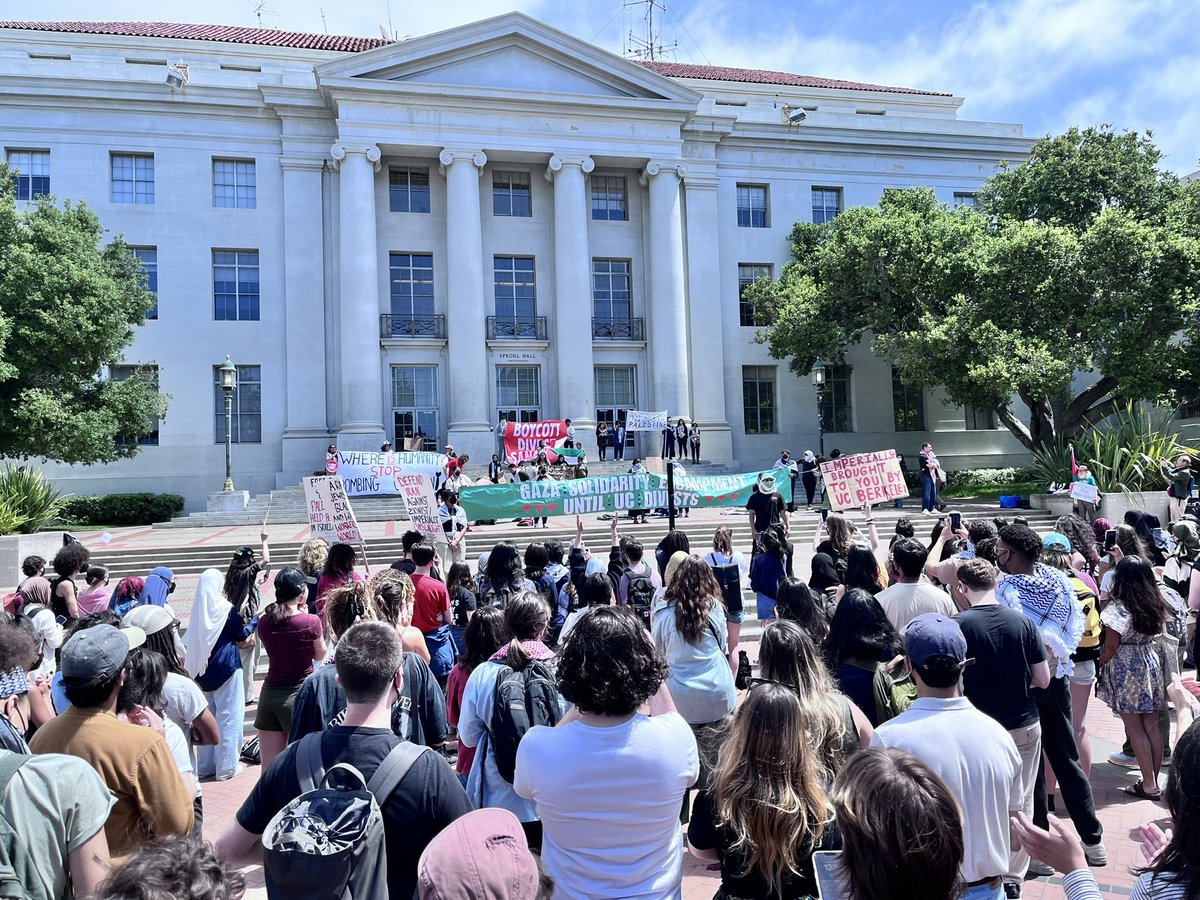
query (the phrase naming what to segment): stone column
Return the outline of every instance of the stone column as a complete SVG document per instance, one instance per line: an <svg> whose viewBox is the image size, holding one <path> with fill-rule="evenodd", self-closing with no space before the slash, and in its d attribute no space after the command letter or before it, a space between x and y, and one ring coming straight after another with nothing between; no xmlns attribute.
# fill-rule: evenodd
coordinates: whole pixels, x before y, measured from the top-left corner
<svg viewBox="0 0 1200 900"><path fill-rule="evenodd" d="M680 182L687 173L687 166L681 162L650 161L645 168L641 181L649 186L649 250L650 284L648 309L649 327L649 352L653 389L653 409L666 409L671 420L680 415L691 418L688 364L688 325L686 309L685 270Z"/></svg>
<svg viewBox="0 0 1200 900"><path fill-rule="evenodd" d="M322 467L325 449L329 442L325 371L323 213L322 178L324 159L309 157L283 157L280 162L283 172L284 291L286 348L305 347L305 354L287 353L284 358L286 387L286 423L282 441L282 465L276 481L280 487L295 484L298 479Z"/></svg>
<svg viewBox="0 0 1200 900"><path fill-rule="evenodd" d="M380 149L373 145L348 145L339 143L332 146L331 154L339 169L339 323L341 422L338 427L338 444L340 449L377 450L385 439L381 417L382 397L379 290L374 177L379 169Z"/></svg>
<svg viewBox="0 0 1200 900"><path fill-rule="evenodd" d="M487 160L483 151L446 148L439 154L440 170L446 179L447 220L447 318L449 399L450 403L447 439L459 453L469 452L475 465L485 467L495 446L488 403L490 378L488 370L485 324L488 311L485 301L485 270L482 250L480 177Z"/></svg>
<svg viewBox="0 0 1200 900"><path fill-rule="evenodd" d="M572 418L577 440L587 449L591 459L596 459L595 420L593 416L595 397L591 323L592 315L591 264L588 237L590 210L587 176L595 169L591 157L555 155L549 161L545 177L554 184L554 218L553 227L555 280L554 343L557 372L558 418Z"/></svg>
<svg viewBox="0 0 1200 900"><path fill-rule="evenodd" d="M689 173L685 181L689 316L691 327L690 341L691 371L697 384L692 393L692 414L701 427L701 459L722 462L732 462L732 436L726 410L724 344L722 324L720 255L714 251L718 244L717 176L714 172L702 176ZM701 382L701 373L712 374Z"/></svg>

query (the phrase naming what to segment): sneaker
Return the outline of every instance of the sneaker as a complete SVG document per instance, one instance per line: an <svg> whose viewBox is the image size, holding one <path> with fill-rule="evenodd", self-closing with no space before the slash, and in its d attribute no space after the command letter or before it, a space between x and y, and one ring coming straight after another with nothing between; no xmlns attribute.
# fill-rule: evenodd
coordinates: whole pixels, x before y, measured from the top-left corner
<svg viewBox="0 0 1200 900"><path fill-rule="evenodd" d="M1031 858L1027 869L1026 878L1030 878L1051 876L1055 874L1055 870L1049 865L1036 859Z"/></svg>
<svg viewBox="0 0 1200 900"><path fill-rule="evenodd" d="M245 771L245 765L239 762L232 773L219 774L215 777L217 781L227 781L239 775Z"/></svg>
<svg viewBox="0 0 1200 900"><path fill-rule="evenodd" d="M1106 866L1108 862L1108 858L1107 853L1102 841L1098 841L1094 844L1083 844L1085 858L1089 866L1098 867Z"/></svg>
<svg viewBox="0 0 1200 900"><path fill-rule="evenodd" d="M1135 756L1118 751L1108 756L1108 763L1126 768L1137 768L1139 765Z"/></svg>

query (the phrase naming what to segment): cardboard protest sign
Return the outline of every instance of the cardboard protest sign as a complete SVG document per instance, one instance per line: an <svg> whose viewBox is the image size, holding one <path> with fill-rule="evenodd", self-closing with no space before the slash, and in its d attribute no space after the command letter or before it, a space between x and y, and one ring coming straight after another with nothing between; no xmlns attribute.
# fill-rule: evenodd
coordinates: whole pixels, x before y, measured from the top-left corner
<svg viewBox="0 0 1200 900"><path fill-rule="evenodd" d="M617 513L633 509L654 509L668 506L667 477L661 474L645 472L640 473L561 480L551 480L465 487L460 491L460 500L470 519L502 519L506 518L572 516L578 513ZM744 506L756 484L760 472L723 476L679 476L674 479L674 503L679 508L695 508ZM790 483L783 481L777 486L786 501L790 501Z"/></svg>
<svg viewBox="0 0 1200 900"><path fill-rule="evenodd" d="M364 540L355 517L342 480L333 476L304 477L304 486L309 522L312 536L323 538L332 543L363 544Z"/></svg>
<svg viewBox="0 0 1200 900"><path fill-rule="evenodd" d="M628 410L625 414L627 431L650 431L655 432L660 431L666 427L668 411L664 410L655 412Z"/></svg>
<svg viewBox="0 0 1200 900"><path fill-rule="evenodd" d="M520 423L514 422L506 423L504 431L504 453L507 461L520 463L524 461L536 459L539 446L544 441L546 445L548 462L553 463L557 461L557 455L553 453L553 448L567 439L567 428L565 420L548 420L544 421Z"/></svg>
<svg viewBox="0 0 1200 900"><path fill-rule="evenodd" d="M378 452L340 451L335 455L330 455L327 459L326 471L338 475L344 483L347 496L394 495L401 493L397 478L415 474L436 478L443 470L448 460L445 455L432 452Z"/></svg>
<svg viewBox="0 0 1200 900"><path fill-rule="evenodd" d="M401 491L412 526L430 541L445 541L445 536L440 522L439 507L431 478L416 474L397 477L397 484Z"/></svg>
<svg viewBox="0 0 1200 900"><path fill-rule="evenodd" d="M823 462L820 467L831 509L838 510L860 508L866 505L884 502L910 496L894 449L878 452L854 454Z"/></svg>
<svg viewBox="0 0 1200 900"><path fill-rule="evenodd" d="M1070 497L1074 499L1086 502L1095 503L1099 500L1099 490L1097 486L1084 481L1073 481L1070 487Z"/></svg>

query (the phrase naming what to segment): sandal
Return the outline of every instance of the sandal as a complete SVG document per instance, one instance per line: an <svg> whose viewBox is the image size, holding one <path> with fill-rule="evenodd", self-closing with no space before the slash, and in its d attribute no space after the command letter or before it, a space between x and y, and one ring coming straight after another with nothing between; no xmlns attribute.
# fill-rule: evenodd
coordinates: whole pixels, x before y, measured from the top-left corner
<svg viewBox="0 0 1200 900"><path fill-rule="evenodd" d="M1132 784L1126 786L1122 791L1127 795L1153 801L1157 801L1161 799L1161 792L1150 793L1146 791L1142 780L1138 780Z"/></svg>

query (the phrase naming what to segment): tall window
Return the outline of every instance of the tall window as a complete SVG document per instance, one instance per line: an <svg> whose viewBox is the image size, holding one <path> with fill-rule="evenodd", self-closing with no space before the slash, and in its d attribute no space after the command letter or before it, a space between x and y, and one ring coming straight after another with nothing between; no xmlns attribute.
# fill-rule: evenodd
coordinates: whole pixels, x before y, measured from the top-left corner
<svg viewBox="0 0 1200 900"><path fill-rule="evenodd" d="M826 366L826 383L824 387L822 414L824 429L828 432L853 432L852 399L851 381L852 377L852 368L846 365Z"/></svg>
<svg viewBox="0 0 1200 900"><path fill-rule="evenodd" d="M434 315L434 283L432 254L390 253L390 277L391 315L405 322Z"/></svg>
<svg viewBox="0 0 1200 900"><path fill-rule="evenodd" d="M392 367L392 395L394 438L398 447L402 447L401 441L418 437L422 438L423 443L418 449L425 449L429 444L436 448L439 440L437 386L437 366L420 366L398 365Z"/></svg>
<svg viewBox="0 0 1200 900"><path fill-rule="evenodd" d="M834 188L814 187L811 192L812 198L812 221L817 224L821 224L832 221L841 211L842 199L841 188Z"/></svg>
<svg viewBox="0 0 1200 900"><path fill-rule="evenodd" d="M262 443L261 416L261 367L257 365L238 365L237 370L238 383L232 399L232 443ZM213 366L215 428L215 444L225 443L225 396L220 384L219 366Z"/></svg>
<svg viewBox="0 0 1200 900"><path fill-rule="evenodd" d="M157 393L159 383L158 366L152 365L118 365L110 366L110 380L114 382L121 382L133 377L140 378ZM153 423L151 432L136 439L136 444L142 446L157 446L159 442L160 421L156 418ZM117 442L119 446L131 445L133 441L118 437Z"/></svg>
<svg viewBox="0 0 1200 900"><path fill-rule="evenodd" d="M143 271L143 284L147 290L154 294L154 304L145 319L154 320L158 318L158 294L157 251L156 247L132 247L131 251L134 257L141 263Z"/></svg>
<svg viewBox="0 0 1200 900"><path fill-rule="evenodd" d="M981 408L968 407L964 407L965 430L992 430L996 428L996 416L994 410Z"/></svg>
<svg viewBox="0 0 1200 900"><path fill-rule="evenodd" d="M150 205L155 203L154 155L128 154L113 153L111 157L111 202L144 205Z"/></svg>
<svg viewBox="0 0 1200 900"><path fill-rule="evenodd" d="M746 434L767 434L776 432L776 368L772 366L742 366L742 373L744 421L744 430Z"/></svg>
<svg viewBox="0 0 1200 900"><path fill-rule="evenodd" d="M925 431L924 397L922 388L907 385L902 381L899 371L893 367L892 372L892 387L894 414L894 430L898 432Z"/></svg>
<svg viewBox="0 0 1200 900"><path fill-rule="evenodd" d="M540 420L540 371L538 366L498 366L496 370L497 374L497 414L510 422L534 422Z"/></svg>
<svg viewBox="0 0 1200 900"><path fill-rule="evenodd" d="M769 317L756 312L753 304L749 302L745 296L746 289L758 279L764 277L770 279L772 275L772 266L768 264L754 264L738 263L738 274L739 318L740 326L764 326L770 324Z"/></svg>
<svg viewBox="0 0 1200 900"><path fill-rule="evenodd" d="M764 228L768 227L768 189L767 185L738 184L736 188L737 200L737 221L739 227L745 227Z"/></svg>
<svg viewBox="0 0 1200 900"><path fill-rule="evenodd" d="M953 196L953 205L955 208L962 207L974 208L977 204L976 194L969 192L955 192Z"/></svg>
<svg viewBox="0 0 1200 900"><path fill-rule="evenodd" d="M624 221L628 220L628 210L625 177L594 175L591 178L592 220Z"/></svg>
<svg viewBox="0 0 1200 900"><path fill-rule="evenodd" d="M536 281L533 257L508 257L496 256L494 260L495 313L498 330L501 322L533 326L536 315Z"/></svg>
<svg viewBox="0 0 1200 900"><path fill-rule="evenodd" d="M36 196L50 194L50 151L28 150L9 150L7 156L8 164L13 171L12 175L16 190L16 200L30 200Z"/></svg>
<svg viewBox="0 0 1200 900"><path fill-rule="evenodd" d="M430 181L428 168L394 167L389 169L389 203L391 212L430 213Z"/></svg>
<svg viewBox="0 0 1200 900"><path fill-rule="evenodd" d="M260 317L259 251L255 250L213 250L214 321L258 321Z"/></svg>
<svg viewBox="0 0 1200 900"><path fill-rule="evenodd" d="M256 208L256 177L255 162L251 160L213 159L213 207L251 209Z"/></svg>
<svg viewBox="0 0 1200 900"><path fill-rule="evenodd" d="M528 172L496 171L493 174L493 215L498 216L521 217L532 217L530 177Z"/></svg>
<svg viewBox="0 0 1200 900"><path fill-rule="evenodd" d="M630 262L625 260L592 259L593 314L596 319L609 323L617 322L628 323L631 317L631 283Z"/></svg>

